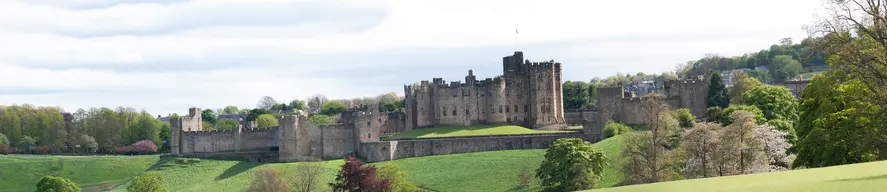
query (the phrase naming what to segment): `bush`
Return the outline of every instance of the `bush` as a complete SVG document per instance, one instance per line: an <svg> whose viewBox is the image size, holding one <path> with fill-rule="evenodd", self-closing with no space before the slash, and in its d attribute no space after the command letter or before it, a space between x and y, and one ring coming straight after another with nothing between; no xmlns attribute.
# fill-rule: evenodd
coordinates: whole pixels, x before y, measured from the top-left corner
<svg viewBox="0 0 887 192"><path fill-rule="evenodd" d="M80 192L81 188L75 183L74 183L68 179L59 177L49 176L45 176L36 184L37 188L34 192Z"/></svg>
<svg viewBox="0 0 887 192"><path fill-rule="evenodd" d="M124 154L128 154L132 153L133 149L133 146L129 146L128 144L128 146L124 146L116 148L114 149L115 153Z"/></svg>
<svg viewBox="0 0 887 192"><path fill-rule="evenodd" d="M545 158L540 166L536 171L536 177L540 179L543 187L557 191L574 191L591 189L599 183L603 169L607 164L607 158L602 151L595 148L589 142L576 138L563 138L555 141L546 151Z"/></svg>
<svg viewBox="0 0 887 192"><path fill-rule="evenodd" d="M290 186L285 182L281 179L277 171L273 169L269 168L261 168L256 171L254 180L249 189L249 192L290 192Z"/></svg>
<svg viewBox="0 0 887 192"><path fill-rule="evenodd" d="M695 116L693 116L689 109L685 108L682 108L675 110L674 113L675 118L679 121L679 125L684 128L690 128L694 126L695 122Z"/></svg>
<svg viewBox="0 0 887 192"><path fill-rule="evenodd" d="M330 124L330 117L326 115L320 114L312 114L309 116L309 120L315 125L323 125Z"/></svg>
<svg viewBox="0 0 887 192"><path fill-rule="evenodd" d="M377 179L376 174L376 168L373 166L363 166L364 163L352 156L349 156L338 173L334 182L329 184L333 191L340 192L377 192L390 191L391 187L391 183L390 180L384 179Z"/></svg>
<svg viewBox="0 0 887 192"><path fill-rule="evenodd" d="M0 133L0 145L10 145L10 142L8 138L4 134Z"/></svg>
<svg viewBox="0 0 887 192"><path fill-rule="evenodd" d="M377 174L378 178L383 179L388 179L391 183L391 192L415 192L420 191L418 187L415 183L411 182L406 179L406 173L400 170L397 166L390 164L386 164L379 168Z"/></svg>
<svg viewBox="0 0 887 192"><path fill-rule="evenodd" d="M259 116L258 117L256 121L258 127L264 128L278 126L278 120L274 115L268 114L263 114Z"/></svg>
<svg viewBox="0 0 887 192"><path fill-rule="evenodd" d="M43 146L35 146L30 148L30 149L32 153L41 154L48 154L49 150L50 150L49 146L45 145L41 145Z"/></svg>
<svg viewBox="0 0 887 192"><path fill-rule="evenodd" d="M127 191L132 192L166 192L165 184L166 184L164 177L159 172L153 171L148 171L150 172L145 172L136 177L127 188Z"/></svg>
<svg viewBox="0 0 887 192"><path fill-rule="evenodd" d="M291 183L294 192L308 192L317 191L320 185L322 185L321 181L324 177L327 170L323 164L319 162L304 162L306 163L301 163L296 166L294 173L289 180Z"/></svg>
<svg viewBox="0 0 887 192"><path fill-rule="evenodd" d="M761 110L754 106L748 105L730 105L729 107L724 109L716 108L709 108L706 113L706 121L719 123L724 126L730 125L733 121L730 116L733 112L738 111L747 111L752 113L755 115L755 119L757 123L764 123L766 120Z"/></svg>
<svg viewBox="0 0 887 192"><path fill-rule="evenodd" d="M9 154L15 153L15 152L14 148L13 148L8 145L0 144L0 154L6 155Z"/></svg>
<svg viewBox="0 0 887 192"><path fill-rule="evenodd" d="M607 122L602 131L603 133L604 139L608 138L625 133L632 132L632 128L623 124L613 122L612 120L611 120Z"/></svg>
<svg viewBox="0 0 887 192"><path fill-rule="evenodd" d="M132 145L132 150L133 152L142 153L152 153L157 152L157 146L150 140L143 140L137 142Z"/></svg>

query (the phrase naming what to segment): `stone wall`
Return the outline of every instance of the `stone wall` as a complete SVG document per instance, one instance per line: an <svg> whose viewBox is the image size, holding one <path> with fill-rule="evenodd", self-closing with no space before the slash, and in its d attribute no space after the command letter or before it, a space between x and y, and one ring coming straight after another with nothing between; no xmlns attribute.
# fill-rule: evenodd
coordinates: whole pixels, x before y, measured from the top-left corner
<svg viewBox="0 0 887 192"><path fill-rule="evenodd" d="M514 55L503 57L503 75L478 81L470 69L464 82L456 81L447 83L442 78L433 78L432 82L425 81L404 87L406 115L404 128L408 130L439 125L447 125L462 126L480 124L506 124L517 125L539 129L561 129L566 128L565 116L563 111L561 83L561 64L553 61L535 62L524 61L522 52L515 52Z"/></svg>
<svg viewBox="0 0 887 192"><path fill-rule="evenodd" d="M202 153L225 152L241 151L260 150L267 150L278 146L278 137L275 137L278 131L277 127L268 128L244 129L240 133L236 130L214 131L183 131L179 133L181 139L178 146L171 146L174 150L184 154L191 153ZM239 135L240 139L236 139Z"/></svg>
<svg viewBox="0 0 887 192"><path fill-rule="evenodd" d="M319 127L322 132L322 159L334 159L343 158L349 155L353 155L355 151L357 144L354 137L353 129L344 127L342 124L337 124L333 125L323 125Z"/></svg>
<svg viewBox="0 0 887 192"><path fill-rule="evenodd" d="M562 138L580 138L592 142L599 141L586 134L577 133L575 134L549 134L527 135L488 136L476 137L457 137L434 139L398 140L392 141L370 142L361 144L359 150L359 156L367 162L375 162L414 157L477 152L503 150L528 149L543 149L548 147L556 140Z"/></svg>

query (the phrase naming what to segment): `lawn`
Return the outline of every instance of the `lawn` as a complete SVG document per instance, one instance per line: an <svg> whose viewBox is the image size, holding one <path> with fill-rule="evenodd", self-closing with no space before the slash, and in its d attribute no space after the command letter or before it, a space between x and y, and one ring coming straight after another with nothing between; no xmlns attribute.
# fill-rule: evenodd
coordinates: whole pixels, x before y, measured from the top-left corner
<svg viewBox="0 0 887 192"><path fill-rule="evenodd" d="M388 163L397 165L408 174L408 179L415 181L424 188L436 191L513 191L518 183L518 177L521 170L526 167L531 178L541 162L545 152L543 148L532 150L510 150L408 158L385 162L373 163L372 165L380 166ZM166 175L168 191L181 191L185 192L194 191L242 191L248 188L257 168L266 167L276 168L285 173L299 163L254 163L241 161L201 159L199 163L187 164L179 164L174 161L163 162L152 169ZM605 169L602 187L609 187L621 182L622 175L619 170L621 163L612 158L611 166ZM621 146L621 136L605 140L594 145L604 151L608 156L617 157ZM340 160L325 161L327 173L324 183L331 182L344 161ZM534 179L532 187L521 191L536 191L540 189L538 181ZM113 190L121 192L125 191L126 183Z"/></svg>
<svg viewBox="0 0 887 192"><path fill-rule="evenodd" d="M545 151L543 148L533 150L514 150L471 153L400 159L392 161L376 163L376 165L393 164L398 166L408 173L408 179L415 181L424 188L436 191L524 191L515 189L519 181L518 177L523 168L527 168L529 175L533 177L535 169L539 167L543 159ZM621 168L622 164L618 159L621 149L622 136L617 136L595 144L596 148L601 149L611 159L609 164L604 171L601 187L610 187L622 182ZM531 191L537 191L541 189L538 180L533 179L533 187L524 190Z"/></svg>
<svg viewBox="0 0 887 192"><path fill-rule="evenodd" d="M0 157L0 190L5 191L32 191L36 189L36 184L43 176L50 175L59 176L70 179L85 190L109 187L128 180L147 169L158 161L159 157L155 155L147 156L56 156L34 155L6 155Z"/></svg>
<svg viewBox="0 0 887 192"><path fill-rule="evenodd" d="M560 131L538 130L529 129L524 127L512 125L473 125L471 126L457 126L441 127L421 128L410 131L385 138L386 139L426 138L441 137L466 136L500 135L521 134L548 133L569 132L575 132L573 131Z"/></svg>
<svg viewBox="0 0 887 192"><path fill-rule="evenodd" d="M782 192L791 191L803 192L816 191L884 191L887 181L887 160L878 162L864 163L821 168L796 170L791 171L745 175L689 180L620 187L598 190L593 191L620 192L665 191L734 191L738 192L751 191L759 192L766 191Z"/></svg>

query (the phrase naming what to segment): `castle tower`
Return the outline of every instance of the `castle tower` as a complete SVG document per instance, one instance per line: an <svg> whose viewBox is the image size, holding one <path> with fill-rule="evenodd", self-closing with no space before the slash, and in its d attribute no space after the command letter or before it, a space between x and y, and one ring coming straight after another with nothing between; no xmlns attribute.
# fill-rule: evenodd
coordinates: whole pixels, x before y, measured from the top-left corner
<svg viewBox="0 0 887 192"><path fill-rule="evenodd" d="M169 142L172 154L180 154L181 152L181 147L180 149L181 144L182 126L182 118L180 117L173 117L169 119L170 127L170 135L171 137Z"/></svg>
<svg viewBox="0 0 887 192"><path fill-rule="evenodd" d="M297 130L298 127L297 122L297 116L287 115L289 116L283 116L278 120L279 124L280 143L279 144L279 161L284 162L288 162L297 160L298 154L297 138L299 138L299 133Z"/></svg>

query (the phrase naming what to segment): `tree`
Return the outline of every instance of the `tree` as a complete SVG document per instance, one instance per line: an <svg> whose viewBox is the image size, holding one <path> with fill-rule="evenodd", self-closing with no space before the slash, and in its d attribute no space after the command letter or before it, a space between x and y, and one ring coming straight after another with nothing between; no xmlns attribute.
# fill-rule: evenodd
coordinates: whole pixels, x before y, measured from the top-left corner
<svg viewBox="0 0 887 192"><path fill-rule="evenodd" d="M710 177L715 175L714 167L716 163L714 161L716 155L716 150L720 142L719 138L723 127L718 124L708 122L695 124L693 128L686 131L683 136L681 146L686 153L687 159L687 168L684 175L689 178L701 178Z"/></svg>
<svg viewBox="0 0 887 192"><path fill-rule="evenodd" d="M227 106L222 110L221 114L236 114L240 111L237 106Z"/></svg>
<svg viewBox="0 0 887 192"><path fill-rule="evenodd" d="M263 114L258 117L256 121L257 122L257 126L262 128L278 126L278 123L277 118L270 114Z"/></svg>
<svg viewBox="0 0 887 192"><path fill-rule="evenodd" d="M233 130L237 128L238 126L238 121L233 119L221 119L218 124L219 130Z"/></svg>
<svg viewBox="0 0 887 192"><path fill-rule="evenodd" d="M255 174L255 178L248 191L251 192L290 192L290 186L282 179L280 177L277 171L272 168L259 168Z"/></svg>
<svg viewBox="0 0 887 192"><path fill-rule="evenodd" d="M589 100L589 95L588 86L586 83L579 81L568 81L563 83L562 88L563 97L565 109L579 109L584 108L588 104Z"/></svg>
<svg viewBox="0 0 887 192"><path fill-rule="evenodd" d="M309 120L315 125L326 125L331 123L330 120L329 116L321 114L312 114L309 116Z"/></svg>
<svg viewBox="0 0 887 192"><path fill-rule="evenodd" d="M206 122L213 126L217 125L217 122L218 120L216 116L213 111L214 110L208 109L206 109L201 112L201 119Z"/></svg>
<svg viewBox="0 0 887 192"><path fill-rule="evenodd" d="M728 158L738 163L727 163L734 165L732 171L721 171L723 175L725 173L730 175L735 174L755 173L751 171L767 162L764 162L762 157L765 157L763 145L760 141L753 139L756 126L755 114L745 111L735 111L730 116L734 122L722 132L720 140L723 142L721 152L718 156Z"/></svg>
<svg viewBox="0 0 887 192"><path fill-rule="evenodd" d="M36 184L37 188L34 192L80 192L81 188L75 183L66 178L50 176L45 176Z"/></svg>
<svg viewBox="0 0 887 192"><path fill-rule="evenodd" d="M769 68L771 75L777 82L781 82L789 80L795 77L799 74L802 69L802 67L799 62L794 59L789 55L778 55L773 58L772 63Z"/></svg>
<svg viewBox="0 0 887 192"><path fill-rule="evenodd" d="M333 191L338 192L378 192L389 191L391 188L391 181L386 179L378 179L376 176L376 166L364 166L364 163L352 156L348 156L337 175L334 182L329 184Z"/></svg>
<svg viewBox="0 0 887 192"><path fill-rule="evenodd" d="M10 142L6 135L5 135L1 133L0 134L0 144L5 145L9 145L10 143Z"/></svg>
<svg viewBox="0 0 887 192"><path fill-rule="evenodd" d="M760 125L756 127L754 134L754 139L763 144L766 166L756 170L756 172L772 172L789 170L796 156L788 151L792 146L791 142L787 139L789 133L777 129L777 127L770 125Z"/></svg>
<svg viewBox="0 0 887 192"><path fill-rule="evenodd" d="M298 192L309 192L316 191L322 183L321 182L324 177L326 172L326 168L322 163L316 162L307 162L298 164L293 171L295 173L290 177L291 186L293 186L293 191Z"/></svg>
<svg viewBox="0 0 887 192"><path fill-rule="evenodd" d="M131 184L125 189L130 192L166 192L167 190L165 187L166 182L163 175L161 173L154 171L148 171L141 174L132 180Z"/></svg>
<svg viewBox="0 0 887 192"><path fill-rule="evenodd" d="M729 92L729 96L731 99L730 104L743 105L743 94L757 87L762 86L762 83L757 79L748 75L747 73L743 72L738 72L733 74L734 83L732 87L730 87Z"/></svg>
<svg viewBox="0 0 887 192"><path fill-rule="evenodd" d="M625 160L623 169L625 182L634 184L650 183L680 179L680 175L677 171L683 160L681 149L668 149L672 147L674 135L678 133L679 125L677 121L669 112L668 107L664 102L664 97L657 94L652 94L641 98L641 112L639 115L648 123L649 131L636 132L625 137L622 155Z"/></svg>
<svg viewBox="0 0 887 192"><path fill-rule="evenodd" d="M708 94L708 107L712 107L717 106L723 108L728 107L730 99L720 73L715 71L711 76L709 85Z"/></svg>
<svg viewBox="0 0 887 192"><path fill-rule="evenodd" d="M798 120L797 109L797 102L789 89L785 87L777 86L768 85L756 87L743 95L744 102L750 105L753 105L760 109L766 119L783 119L794 122Z"/></svg>
<svg viewBox="0 0 887 192"><path fill-rule="evenodd" d="M271 114L271 112L269 110L258 108L250 110L249 110L248 114L245 120L248 121L257 121L257 119L260 115L267 114Z"/></svg>
<svg viewBox="0 0 887 192"><path fill-rule="evenodd" d="M320 113L329 116L331 116L339 114L347 110L346 106L342 103L338 101L332 101L325 103L322 105L322 109Z"/></svg>
<svg viewBox="0 0 887 192"><path fill-rule="evenodd" d="M633 131L629 126L623 124L617 123L611 120L608 120L608 121L605 125L602 131L603 137L603 139L609 138L618 135L626 133L629 133Z"/></svg>
<svg viewBox="0 0 887 192"><path fill-rule="evenodd" d="M142 154L149 153L153 153L157 151L157 148L155 144L150 140L143 140L137 142L132 145L132 151L135 152Z"/></svg>
<svg viewBox="0 0 887 192"><path fill-rule="evenodd" d="M761 110L754 106L748 105L732 105L726 109L714 108L709 108L706 113L706 122L716 122L721 124L725 126L732 124L734 120L730 116L733 112L738 111L745 111L750 112L756 116L755 121L761 123L767 121L763 114Z"/></svg>
<svg viewBox="0 0 887 192"><path fill-rule="evenodd" d="M93 137L83 134L85 135L79 135L81 136L75 138L75 143L76 145L80 145L80 147L86 149L87 151L91 151L92 149L96 149L98 146L98 144Z"/></svg>
<svg viewBox="0 0 887 192"><path fill-rule="evenodd" d="M321 107L324 103L328 102L328 100L325 95L317 94L319 95L314 95L308 98L306 103L311 113L317 113L321 111Z"/></svg>
<svg viewBox="0 0 887 192"><path fill-rule="evenodd" d="M264 109L268 110L272 108L273 105L279 103L271 97L269 96L264 96L258 101L257 106L257 108Z"/></svg>
<svg viewBox="0 0 887 192"><path fill-rule="evenodd" d="M407 173L403 172L400 168L394 165L390 164L386 164L378 168L377 173L377 178L390 180L391 184L391 192L416 192L420 191L419 187L414 183L406 179Z"/></svg>
<svg viewBox="0 0 887 192"><path fill-rule="evenodd" d="M17 145L17 147L22 149L29 150L30 148L31 147L36 145L36 141L32 138L29 136L24 136L21 140Z"/></svg>
<svg viewBox="0 0 887 192"><path fill-rule="evenodd" d="M674 115L677 119L679 123L679 125L683 128L691 128L694 126L695 122L695 118L692 114L689 109L685 108L681 108L674 111Z"/></svg>
<svg viewBox="0 0 887 192"><path fill-rule="evenodd" d="M543 187L560 191L574 191L591 189L598 184L603 172L603 168L607 165L607 157L599 150L593 147L589 142L576 138L563 138L555 141L546 151L545 158L540 166L536 171L536 177L541 179Z"/></svg>
<svg viewBox="0 0 887 192"><path fill-rule="evenodd" d="M302 110L306 109L306 105L304 101L296 99L293 99L289 104L290 107L294 109L301 110Z"/></svg>

